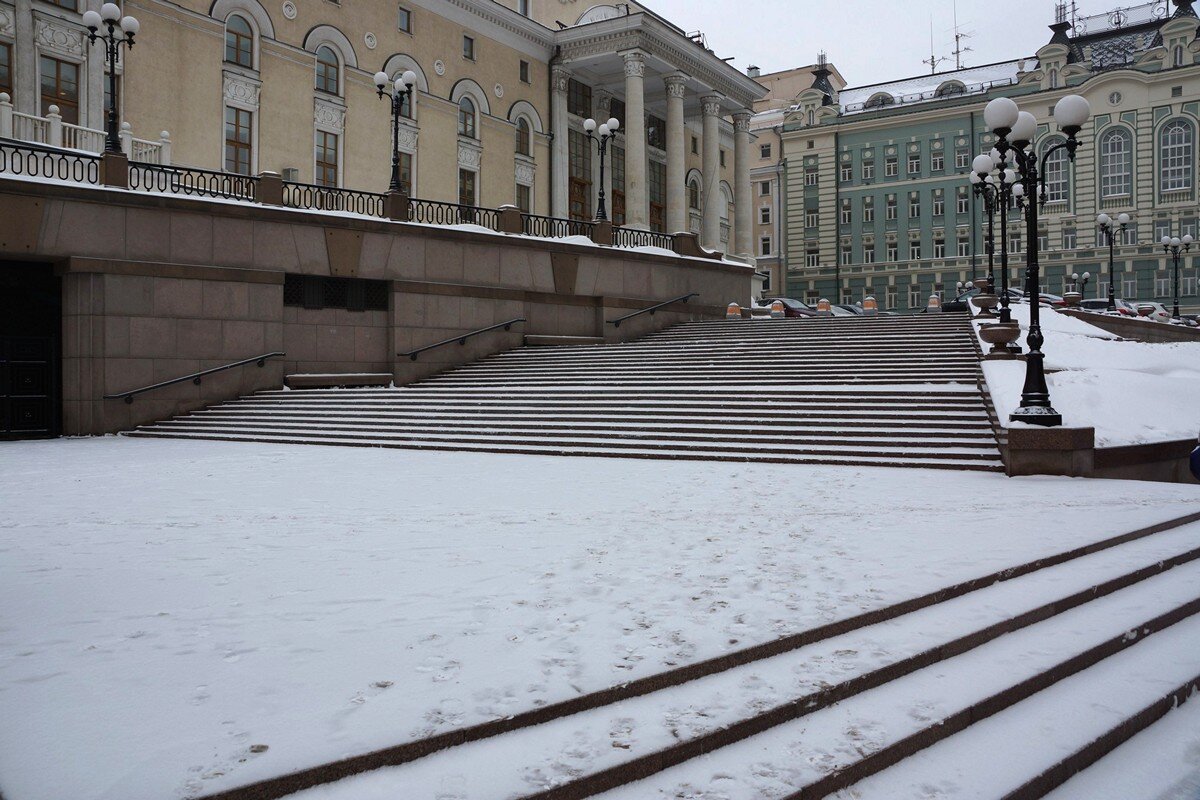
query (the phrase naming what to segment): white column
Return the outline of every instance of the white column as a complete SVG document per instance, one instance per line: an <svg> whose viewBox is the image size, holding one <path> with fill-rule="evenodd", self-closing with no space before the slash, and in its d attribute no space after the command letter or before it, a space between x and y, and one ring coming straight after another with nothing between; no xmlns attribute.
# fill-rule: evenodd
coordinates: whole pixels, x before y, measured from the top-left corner
<svg viewBox="0 0 1200 800"><path fill-rule="evenodd" d="M666 170L666 233L682 232L689 230L687 218L686 175L686 132L684 122L684 99L687 76L680 73L664 76L667 99L666 134L667 159Z"/></svg>
<svg viewBox="0 0 1200 800"><path fill-rule="evenodd" d="M629 51L622 54L624 61L626 118L624 122L626 227L645 230L649 228L649 203L647 181L647 145L644 104L644 55L639 51Z"/></svg>
<svg viewBox="0 0 1200 800"><path fill-rule="evenodd" d="M571 73L564 68L556 67L552 69L551 128L553 133L552 148L551 192L550 217L567 218L569 213L569 124L567 94Z"/></svg>
<svg viewBox="0 0 1200 800"><path fill-rule="evenodd" d="M13 89L13 103L17 112L29 114L40 114L40 96L38 59L35 47L34 21L31 0L15 0L15 39L16 43L14 55L15 63L13 71L15 82Z"/></svg>
<svg viewBox="0 0 1200 800"><path fill-rule="evenodd" d="M752 115L749 110L744 110L733 115L735 134L734 162L735 166L734 190L735 196L735 213L734 228L736 246L735 253L750 257L754 257L753 230L750 170L750 123Z"/></svg>
<svg viewBox="0 0 1200 800"><path fill-rule="evenodd" d="M720 230L721 210L724 201L720 186L720 138L721 96L713 94L702 97L703 121L703 210L701 234L701 243L707 250L721 250Z"/></svg>
<svg viewBox="0 0 1200 800"><path fill-rule="evenodd" d="M80 105L79 123L94 129L107 130L108 121L105 101L106 71L105 49L103 42L99 40L93 45L85 42L86 61L83 67L83 80L86 84L84 102ZM99 12L103 4L102 0L88 0L80 6ZM120 119L125 120L123 100L126 94L123 86L119 89L120 101L118 109ZM125 58L125 53L121 53L120 58Z"/></svg>

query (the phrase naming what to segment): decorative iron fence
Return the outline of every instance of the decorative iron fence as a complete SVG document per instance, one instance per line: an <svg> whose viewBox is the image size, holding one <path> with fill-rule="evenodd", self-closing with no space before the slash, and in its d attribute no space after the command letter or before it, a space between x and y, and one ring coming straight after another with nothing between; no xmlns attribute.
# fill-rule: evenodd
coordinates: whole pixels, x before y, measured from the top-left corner
<svg viewBox="0 0 1200 800"><path fill-rule="evenodd" d="M524 235L537 236L547 238L562 238L572 236L592 237L595 225L593 222L558 218L522 213Z"/></svg>
<svg viewBox="0 0 1200 800"><path fill-rule="evenodd" d="M257 177L191 168L168 166L131 161L129 165L129 188L136 190L252 201L256 199Z"/></svg>
<svg viewBox="0 0 1200 800"><path fill-rule="evenodd" d="M378 217L385 216L385 195L383 194L283 181L283 197L284 205L294 208L339 211Z"/></svg>
<svg viewBox="0 0 1200 800"><path fill-rule="evenodd" d="M421 223L439 225L474 224L496 230L498 226L498 212L493 209L487 209L473 206L410 198L410 221Z"/></svg>
<svg viewBox="0 0 1200 800"><path fill-rule="evenodd" d="M0 140L0 173L29 177L44 178L88 184L99 184L99 156L9 140Z"/></svg>
<svg viewBox="0 0 1200 800"><path fill-rule="evenodd" d="M662 248L668 250L673 250L674 239L672 235L657 232L617 227L613 228L613 245L620 247L645 247L649 246Z"/></svg>

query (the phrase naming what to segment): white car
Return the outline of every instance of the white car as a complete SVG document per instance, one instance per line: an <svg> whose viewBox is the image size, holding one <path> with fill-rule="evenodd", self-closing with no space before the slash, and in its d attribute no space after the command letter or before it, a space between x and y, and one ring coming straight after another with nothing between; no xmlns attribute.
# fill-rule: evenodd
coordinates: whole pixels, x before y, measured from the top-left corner
<svg viewBox="0 0 1200 800"><path fill-rule="evenodd" d="M1146 318L1156 322L1170 322L1172 317L1170 312L1160 303L1152 301L1130 301L1136 310L1143 306L1150 306L1154 309Z"/></svg>

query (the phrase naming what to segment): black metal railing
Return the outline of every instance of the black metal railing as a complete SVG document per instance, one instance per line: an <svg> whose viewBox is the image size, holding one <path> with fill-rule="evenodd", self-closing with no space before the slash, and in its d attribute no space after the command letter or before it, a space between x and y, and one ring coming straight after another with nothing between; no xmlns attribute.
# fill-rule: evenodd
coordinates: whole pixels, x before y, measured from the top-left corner
<svg viewBox="0 0 1200 800"><path fill-rule="evenodd" d="M293 182L283 181L283 197L284 205L293 208L348 212L376 217L385 217L385 194Z"/></svg>
<svg viewBox="0 0 1200 800"><path fill-rule="evenodd" d="M658 232L620 227L613 227L613 245L620 247L657 247L673 251L674 239L672 235Z"/></svg>
<svg viewBox="0 0 1200 800"><path fill-rule="evenodd" d="M254 201L257 196L258 177L186 167L170 166L130 161L129 166L129 189L195 196Z"/></svg>
<svg viewBox="0 0 1200 800"><path fill-rule="evenodd" d="M495 230L498 224L498 214L496 210L467 205L411 198L409 202L409 220L413 222L437 225L476 224Z"/></svg>
<svg viewBox="0 0 1200 800"><path fill-rule="evenodd" d="M104 395L104 399L122 399L127 403L133 403L134 396L176 384L190 381L196 385L200 385L204 376L238 367L252 363L256 363L260 368L264 366L267 359L286 356L285 352L276 351L194 373L125 392L113 394Z"/></svg>
<svg viewBox="0 0 1200 800"><path fill-rule="evenodd" d="M99 155L0 138L0 173L27 177L44 178L88 184L99 184Z"/></svg>
<svg viewBox="0 0 1200 800"><path fill-rule="evenodd" d="M699 293L690 293L685 295L668 300L631 313L618 318L614 320L608 320L606 324L613 324L616 328L625 320L644 314L653 315L659 309L677 302L682 302L686 303L691 297L699 296Z"/></svg>
<svg viewBox="0 0 1200 800"><path fill-rule="evenodd" d="M408 357L413 361L417 360L418 354L456 342L465 346L467 339L488 332L502 328L506 331L511 329L513 324L526 322L526 318L514 318L514 319L476 330L422 347L411 351L398 353L397 356Z"/></svg>
<svg viewBox="0 0 1200 800"><path fill-rule="evenodd" d="M580 236L591 237L595 226L593 222L559 218L523 213L523 231L525 235L547 238L562 238L570 236Z"/></svg>

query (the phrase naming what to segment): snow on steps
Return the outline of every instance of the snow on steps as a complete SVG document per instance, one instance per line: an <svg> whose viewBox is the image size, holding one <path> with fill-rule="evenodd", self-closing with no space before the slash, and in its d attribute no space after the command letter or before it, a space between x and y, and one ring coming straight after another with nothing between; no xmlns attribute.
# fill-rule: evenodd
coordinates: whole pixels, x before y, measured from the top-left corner
<svg viewBox="0 0 1200 800"><path fill-rule="evenodd" d="M265 800L319 785L322 800L436 796L448 784L462 800L521 797L542 800L708 796L740 800L763 797L820 798L850 786L855 797L903 800L937 784L944 799L1035 798L1085 768L1184 699L1200 679L1200 597L1200 513L1193 514L978 578L908 601L577 698L214 795L209 800Z"/></svg>
<svg viewBox="0 0 1200 800"><path fill-rule="evenodd" d="M980 371L972 332L965 314L940 317L685 323L627 344L526 347L489 357L399 389L330 389L267 391L132 431L134 436L562 455L931 467L998 471L1003 468L978 385Z"/></svg>

